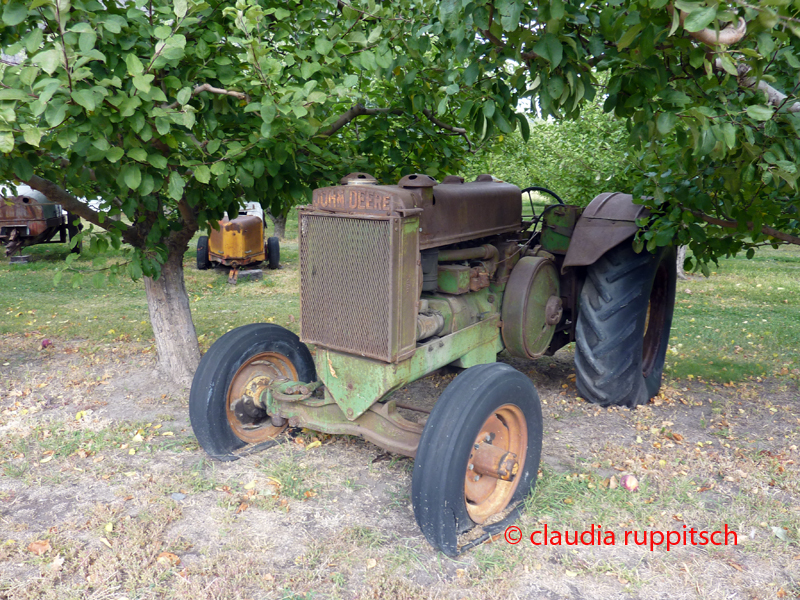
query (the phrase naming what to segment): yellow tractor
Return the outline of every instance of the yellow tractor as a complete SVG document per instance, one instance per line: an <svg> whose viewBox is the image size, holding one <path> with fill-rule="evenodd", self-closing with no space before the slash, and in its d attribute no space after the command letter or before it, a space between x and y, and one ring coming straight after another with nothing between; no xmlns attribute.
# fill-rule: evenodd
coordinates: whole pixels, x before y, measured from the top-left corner
<svg viewBox="0 0 800 600"><path fill-rule="evenodd" d="M265 230L262 207L256 202L248 202L237 217L231 220L227 215L218 223L219 227L211 229L209 236L200 236L197 245L197 266L199 270L205 270L217 264L230 267L229 283L236 283L240 267L267 262L270 269L275 269L279 267L280 253L279 240L276 236L265 239Z"/></svg>

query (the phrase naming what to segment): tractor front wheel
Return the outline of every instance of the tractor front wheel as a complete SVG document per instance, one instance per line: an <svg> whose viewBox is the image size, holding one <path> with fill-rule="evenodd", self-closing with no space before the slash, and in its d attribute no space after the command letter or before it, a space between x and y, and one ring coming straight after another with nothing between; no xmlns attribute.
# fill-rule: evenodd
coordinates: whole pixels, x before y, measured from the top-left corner
<svg viewBox="0 0 800 600"><path fill-rule="evenodd" d="M614 405L633 407L644 403L657 394L660 388L674 309L676 282L676 254L673 247L661 248L654 254L646 251L636 254L631 243L627 241L610 250L588 269L586 280L581 291L579 310L576 326L576 384L581 395L588 400L603 406Z"/></svg>
<svg viewBox="0 0 800 600"><path fill-rule="evenodd" d="M530 492L536 481L542 445L542 416L538 395L531 380L508 365L493 363L471 367L458 375L439 398L424 428L415 459L412 483L412 501L415 517L427 540L436 548L452 556L502 530L517 517L520 503ZM481 530L470 532L479 525Z"/></svg>
<svg viewBox="0 0 800 600"><path fill-rule="evenodd" d="M277 424L255 400L255 396L273 381L280 380L311 382L317 380L313 359L308 349L295 334L277 325L260 323L243 326L230 331L215 342L201 360L191 387L189 403L191 425L200 445L213 458L220 460L234 460L239 457L233 453L247 444L263 444L271 441L285 429L285 424Z"/></svg>

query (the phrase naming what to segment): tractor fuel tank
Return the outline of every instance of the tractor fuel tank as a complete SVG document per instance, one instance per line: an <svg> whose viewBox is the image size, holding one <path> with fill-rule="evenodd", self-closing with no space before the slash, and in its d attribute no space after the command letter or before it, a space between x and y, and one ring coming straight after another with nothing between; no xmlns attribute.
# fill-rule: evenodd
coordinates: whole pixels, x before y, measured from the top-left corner
<svg viewBox="0 0 800 600"><path fill-rule="evenodd" d="M511 184L495 181L490 176L480 176L476 182L463 183L459 178L448 178L441 185L428 175L414 174L405 176L395 185L377 185L376 179L362 173L354 173L342 179L343 185L322 188L314 191L312 208L320 211L356 215L400 215L419 214L420 224L419 246L422 250L495 235L519 231L522 217L521 196L519 188Z"/></svg>

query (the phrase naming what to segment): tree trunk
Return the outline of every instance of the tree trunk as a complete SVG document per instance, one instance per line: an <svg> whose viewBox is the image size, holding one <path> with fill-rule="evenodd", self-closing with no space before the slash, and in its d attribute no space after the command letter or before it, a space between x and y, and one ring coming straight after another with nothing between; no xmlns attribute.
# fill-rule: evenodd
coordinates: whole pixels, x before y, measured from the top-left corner
<svg viewBox="0 0 800 600"><path fill-rule="evenodd" d="M183 263L183 252L172 246L167 261L162 265L160 278L156 279L145 277L145 287L151 323L156 343L158 367L168 377L183 385L190 386L200 358L199 346L191 314L189 301L184 282Z"/></svg>
<svg viewBox="0 0 800 600"><path fill-rule="evenodd" d="M269 218L272 222L274 226L274 236L278 237L281 240L285 239L285 231L287 219L286 215L274 215L269 211L265 211L265 213Z"/></svg>
<svg viewBox="0 0 800 600"><path fill-rule="evenodd" d="M684 264L687 246L683 245L678 247L677 252L677 277L683 280L687 280L688 278L684 270Z"/></svg>

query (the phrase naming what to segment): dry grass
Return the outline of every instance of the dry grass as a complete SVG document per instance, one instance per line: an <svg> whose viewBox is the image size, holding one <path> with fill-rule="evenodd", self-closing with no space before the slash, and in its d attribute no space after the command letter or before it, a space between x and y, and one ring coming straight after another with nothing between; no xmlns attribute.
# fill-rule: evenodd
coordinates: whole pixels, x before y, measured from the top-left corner
<svg viewBox="0 0 800 600"><path fill-rule="evenodd" d="M210 462L197 447L186 419L186 393L152 377L152 357L135 344L115 344L116 352L88 348L85 341L41 352L24 337L8 336L2 341L20 357L0 386L0 511L0 598L25 600L37 598L184 599L577 597L582 598L768 598L797 596L800 519L797 387L784 380L727 386L709 384L669 385L657 402L637 410L599 409L576 398L569 353L535 363L511 362L532 376L542 396L546 427L541 477L518 525L527 536L538 529L581 531L594 524L616 534L614 546L532 546L527 539L513 547L500 539L453 560L433 551L420 534L410 509L411 460L373 461L383 453L357 439L302 432L289 442L233 463ZM738 546L679 546L669 550L623 544L623 531L713 529L727 523L738 535ZM439 392L453 375L435 376L403 392L421 398ZM641 486L636 493L604 485L625 473L635 474ZM49 548L39 557L28 548L34 542L48 541ZM323 445L305 450L317 438Z"/></svg>

